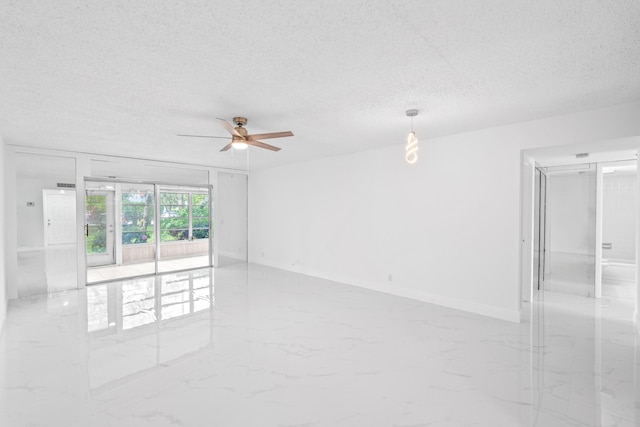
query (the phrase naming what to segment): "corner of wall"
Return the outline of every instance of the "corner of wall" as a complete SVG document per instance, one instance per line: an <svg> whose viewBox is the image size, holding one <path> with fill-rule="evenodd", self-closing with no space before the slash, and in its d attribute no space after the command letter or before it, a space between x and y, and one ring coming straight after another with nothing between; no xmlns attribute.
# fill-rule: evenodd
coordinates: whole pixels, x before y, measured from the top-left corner
<svg viewBox="0 0 640 427"><path fill-rule="evenodd" d="M5 205L6 206L5 196L6 192L5 185L5 172L7 169L5 163L5 145L1 135L0 136L0 165L2 165L2 173L0 173L0 190L3 194L0 198L0 242L2 242L0 245L0 335L2 334L7 312L7 304L8 300L7 296L8 292L7 285L6 262L5 263L6 251L6 241L5 237L6 223Z"/></svg>
<svg viewBox="0 0 640 427"><path fill-rule="evenodd" d="M635 249L636 253L636 270L635 274L636 288L636 296L633 320L636 332L640 335L640 258L640 148L638 148L637 153L638 158L637 161L637 171L636 175L637 183L637 192L636 196L639 209L636 212L636 245Z"/></svg>
<svg viewBox="0 0 640 427"><path fill-rule="evenodd" d="M462 311L514 323L521 323L523 320L523 314L519 309L515 310L511 310L462 299L443 296L404 286L390 286L380 283L364 282L353 277L330 274L325 271L312 270L299 266L291 266L269 260L252 261L252 262L269 267L319 278L351 286L354 286L395 296L402 297Z"/></svg>

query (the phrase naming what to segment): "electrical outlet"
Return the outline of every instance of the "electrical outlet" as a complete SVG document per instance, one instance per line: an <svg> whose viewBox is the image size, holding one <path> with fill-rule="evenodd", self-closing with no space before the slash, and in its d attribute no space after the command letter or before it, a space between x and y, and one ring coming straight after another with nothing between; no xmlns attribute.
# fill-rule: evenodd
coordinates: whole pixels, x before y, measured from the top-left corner
<svg viewBox="0 0 640 427"><path fill-rule="evenodd" d="M393 281L393 276L394 275L390 274L388 276L388 281L391 282Z"/></svg>

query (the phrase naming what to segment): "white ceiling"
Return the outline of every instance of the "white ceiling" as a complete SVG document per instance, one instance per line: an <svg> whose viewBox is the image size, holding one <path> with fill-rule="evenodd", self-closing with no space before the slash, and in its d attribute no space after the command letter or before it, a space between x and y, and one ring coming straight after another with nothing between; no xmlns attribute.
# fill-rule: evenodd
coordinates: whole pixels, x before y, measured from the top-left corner
<svg viewBox="0 0 640 427"><path fill-rule="evenodd" d="M419 136L426 138L640 100L640 2L579 0L391 1L387 0L283 1L215 1L163 2L157 1L5 0L0 3L0 131L6 143L153 159L254 169L402 143L412 123L403 113L411 107L421 110L413 124ZM245 154L219 153L226 140L176 137L180 133L226 136L215 117L247 116L250 133L293 130L295 137L265 141L283 147L280 153L253 148L246 159Z"/></svg>

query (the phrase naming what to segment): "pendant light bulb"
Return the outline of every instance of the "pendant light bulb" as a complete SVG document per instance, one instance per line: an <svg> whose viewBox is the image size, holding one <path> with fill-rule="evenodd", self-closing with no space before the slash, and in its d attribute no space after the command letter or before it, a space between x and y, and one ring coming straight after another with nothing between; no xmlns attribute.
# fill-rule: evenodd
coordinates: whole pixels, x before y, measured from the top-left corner
<svg viewBox="0 0 640 427"><path fill-rule="evenodd" d="M411 118L411 131L408 135L407 139L407 143L405 147L405 158L408 164L415 164L418 159L418 139L414 130L413 129L413 117L418 115L418 109L406 110L406 115Z"/></svg>

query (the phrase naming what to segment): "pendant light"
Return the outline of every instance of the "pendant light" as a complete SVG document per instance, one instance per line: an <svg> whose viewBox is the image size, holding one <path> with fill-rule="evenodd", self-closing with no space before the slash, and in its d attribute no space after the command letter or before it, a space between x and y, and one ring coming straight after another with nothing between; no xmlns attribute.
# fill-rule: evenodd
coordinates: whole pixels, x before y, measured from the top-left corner
<svg viewBox="0 0 640 427"><path fill-rule="evenodd" d="M406 116L411 117L411 131L408 135L407 139L407 143L405 147L405 158L408 164L415 164L418 159L418 139L414 131L413 126L413 117L418 115L418 109L411 109L406 111Z"/></svg>

